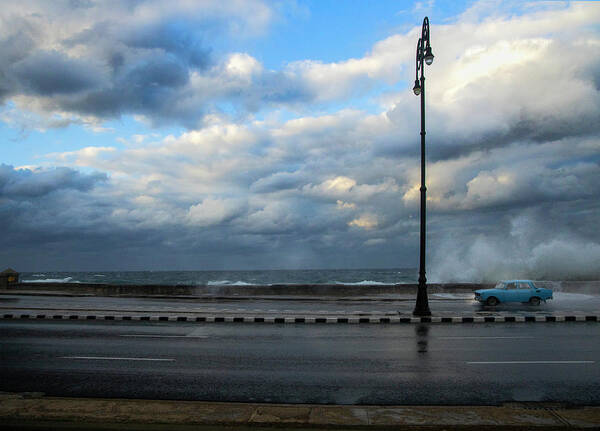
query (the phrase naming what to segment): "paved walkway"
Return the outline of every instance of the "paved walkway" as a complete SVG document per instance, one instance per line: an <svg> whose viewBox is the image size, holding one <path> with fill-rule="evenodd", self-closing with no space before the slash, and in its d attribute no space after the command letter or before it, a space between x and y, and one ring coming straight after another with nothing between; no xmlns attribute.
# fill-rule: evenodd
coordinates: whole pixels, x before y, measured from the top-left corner
<svg viewBox="0 0 600 431"><path fill-rule="evenodd" d="M556 301L537 307L512 303L491 307L475 304L470 295L463 293L435 293L430 295L431 317L413 317L412 312L414 305L414 295L377 295L370 297L307 297L303 296L217 297L206 298L178 296L160 297L143 295L134 298L114 297L108 298L92 296L66 295L60 292L40 291L20 291L17 296L14 291L0 291L0 319L101 320L172 321L211 323L216 322L255 323L358 323L362 324L413 323L490 323L517 322L600 322L600 296L557 293Z"/></svg>
<svg viewBox="0 0 600 431"><path fill-rule="evenodd" d="M179 426L233 426L237 429L262 427L309 428L378 429L425 429L432 430L503 429L507 430L526 429L555 430L570 429L600 429L600 407L569 408L565 406L548 404L509 404L501 406L372 406L294 405L228 403L217 403L184 401L65 398L49 397L34 393L1 393L0 398L0 428L13 426L62 424L51 429L70 429L66 425L75 423L79 429L98 429L112 424L117 429L148 429L152 426L163 426L167 429L175 429Z"/></svg>

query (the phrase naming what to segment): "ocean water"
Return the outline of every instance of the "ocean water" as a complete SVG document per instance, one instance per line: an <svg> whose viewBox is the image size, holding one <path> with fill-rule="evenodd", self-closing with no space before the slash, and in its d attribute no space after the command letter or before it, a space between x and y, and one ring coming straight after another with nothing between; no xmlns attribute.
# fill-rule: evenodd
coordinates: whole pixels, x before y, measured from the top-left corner
<svg viewBox="0 0 600 431"><path fill-rule="evenodd" d="M140 284L213 286L238 285L311 284L368 285L389 285L405 283L417 283L418 269L397 269L348 269L326 270L263 270L241 271L138 271L116 272L47 272L21 273L20 279L24 282L48 283L53 282L76 283L94 283L127 285Z"/></svg>

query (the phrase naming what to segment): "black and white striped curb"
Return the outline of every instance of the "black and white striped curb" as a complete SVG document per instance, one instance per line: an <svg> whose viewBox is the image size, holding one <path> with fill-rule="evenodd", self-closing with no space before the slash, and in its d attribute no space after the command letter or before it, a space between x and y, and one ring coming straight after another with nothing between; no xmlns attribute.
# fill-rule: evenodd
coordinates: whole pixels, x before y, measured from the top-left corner
<svg viewBox="0 0 600 431"><path fill-rule="evenodd" d="M514 315L492 316L447 316L415 317L396 315L349 316L345 317L335 316L246 316L224 315L162 315L146 314L142 315L108 314L83 314L61 313L8 313L0 314L0 319L30 319L53 320L82 320L127 321L154 321L216 323L224 322L233 323L273 323L277 324L302 323L334 323L338 324L349 323L353 324L368 323L493 323L518 322L600 322L600 314L572 315Z"/></svg>

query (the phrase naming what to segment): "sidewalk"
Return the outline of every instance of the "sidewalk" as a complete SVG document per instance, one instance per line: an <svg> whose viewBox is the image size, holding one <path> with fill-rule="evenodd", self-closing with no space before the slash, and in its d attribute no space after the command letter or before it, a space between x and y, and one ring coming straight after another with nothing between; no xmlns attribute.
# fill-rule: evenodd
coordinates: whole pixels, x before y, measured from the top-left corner
<svg viewBox="0 0 600 431"><path fill-rule="evenodd" d="M163 321L211 323L284 323L288 324L341 323L374 324L401 323L489 323L522 322L600 322L600 295L590 299L586 296L565 299L559 304L552 303L538 307L510 303L492 307L481 306L473 301L470 295L462 293L432 293L429 300L432 313L430 317L413 317L414 295L407 294L339 297L319 296L315 297L297 296L223 297L173 296L169 297L143 296L106 299L92 295L77 295L46 291L29 291L11 292L0 289L0 320L30 319L65 320Z"/></svg>
<svg viewBox="0 0 600 431"><path fill-rule="evenodd" d="M68 398L48 397L34 393L1 393L0 398L0 429L118 429L122 430L145 429L259 429L263 427L326 429L358 429L457 430L506 430L529 429L549 430L600 429L600 407L568 408L564 406L548 404L513 403L500 406L365 406L216 403L196 401L179 401Z"/></svg>

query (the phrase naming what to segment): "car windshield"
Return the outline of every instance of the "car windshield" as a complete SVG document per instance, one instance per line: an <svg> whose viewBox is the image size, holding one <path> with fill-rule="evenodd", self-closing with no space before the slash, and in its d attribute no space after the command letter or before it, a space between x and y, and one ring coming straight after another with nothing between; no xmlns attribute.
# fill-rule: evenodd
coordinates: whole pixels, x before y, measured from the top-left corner
<svg viewBox="0 0 600 431"><path fill-rule="evenodd" d="M496 284L495 288L498 289L503 289L505 288L505 284L502 282L500 282Z"/></svg>

